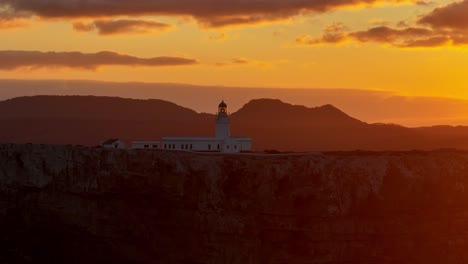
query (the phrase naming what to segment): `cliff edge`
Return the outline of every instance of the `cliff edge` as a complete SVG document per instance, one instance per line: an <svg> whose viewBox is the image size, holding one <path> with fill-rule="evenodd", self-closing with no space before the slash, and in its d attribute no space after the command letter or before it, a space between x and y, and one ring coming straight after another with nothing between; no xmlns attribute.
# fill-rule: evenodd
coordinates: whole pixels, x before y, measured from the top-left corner
<svg viewBox="0 0 468 264"><path fill-rule="evenodd" d="M0 145L0 263L275 263L468 263L468 152L452 151L414 152L351 152L293 155L212 155L183 152L118 150L65 146L35 145Z"/></svg>

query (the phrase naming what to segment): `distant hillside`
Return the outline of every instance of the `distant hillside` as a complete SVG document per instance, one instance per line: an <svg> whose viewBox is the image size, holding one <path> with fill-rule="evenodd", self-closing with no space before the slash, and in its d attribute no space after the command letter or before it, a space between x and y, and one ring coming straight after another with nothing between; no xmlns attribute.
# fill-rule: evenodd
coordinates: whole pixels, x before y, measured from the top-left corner
<svg viewBox="0 0 468 264"><path fill-rule="evenodd" d="M109 138L120 138L126 140L158 140L163 136L211 136L214 132L214 114L199 114L194 111L163 100L141 100L105 97L83 96L36 96L34 97L22 97L0 102L0 143L35 143L96 145L99 141ZM231 116L233 136L248 136L254 138L254 148L258 150L273 149L287 151L319 151L342 150L396 150L458 148L468 149L468 127L452 127L446 126L417 128L413 129L391 124L368 124L350 116L331 105L312 108L288 104L275 99L259 99L251 101Z"/></svg>
<svg viewBox="0 0 468 264"><path fill-rule="evenodd" d="M166 101L158 100L138 100L107 97L81 96L37 96L33 97L22 97L0 102L0 121L4 128L0 133L0 140L4 142L66 144L74 144L95 145L100 141L112 137L121 138L127 140L154 140L166 135L185 136L202 136L211 135L213 128L213 117L205 114L199 114L194 111Z"/></svg>

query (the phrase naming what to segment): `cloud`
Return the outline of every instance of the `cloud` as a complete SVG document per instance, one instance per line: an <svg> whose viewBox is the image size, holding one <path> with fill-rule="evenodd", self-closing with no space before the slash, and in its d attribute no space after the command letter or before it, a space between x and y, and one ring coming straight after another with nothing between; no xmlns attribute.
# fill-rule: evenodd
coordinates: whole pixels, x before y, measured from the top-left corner
<svg viewBox="0 0 468 264"><path fill-rule="evenodd" d="M11 19L1 18L0 16L0 29L5 29L20 28L25 27L29 24L28 23L26 20L18 18L19 19Z"/></svg>
<svg viewBox="0 0 468 264"><path fill-rule="evenodd" d="M344 26L333 30L325 29L323 35L317 38L314 38L309 35L305 35L297 38L296 43L304 45L331 44L337 44L347 41L351 41L363 43L376 43L389 44L395 47L404 48L427 47L435 47L447 45L451 42L451 36L443 32L435 31L431 29L419 27L394 28L386 26L379 26L361 31L346 31Z"/></svg>
<svg viewBox="0 0 468 264"><path fill-rule="evenodd" d="M416 4L422 6L432 6L436 4L436 2L432 1L416 1Z"/></svg>
<svg viewBox="0 0 468 264"><path fill-rule="evenodd" d="M427 47L437 47L449 45L453 45L454 35L449 32L446 32L428 28L418 27L407 27L402 29L387 27L375 27L368 30L349 33L348 36L359 42L369 42L388 43L396 47L406 48Z"/></svg>
<svg viewBox="0 0 468 264"><path fill-rule="evenodd" d="M395 27L385 25L372 27L366 30L356 31L349 31L341 24L331 25L324 29L322 35L315 38L309 35L304 35L297 38L296 43L304 45L329 44L334 44L346 41L384 43L397 47L404 48L453 46L468 45L468 0L453 3L436 9L422 16L412 25L405 22L401 22Z"/></svg>
<svg viewBox="0 0 468 264"><path fill-rule="evenodd" d="M138 0L126 1L104 0L18 0L0 0L0 5L16 13L25 12L45 18L95 18L125 16L166 15L173 16L192 16L203 26L210 27L220 27L243 24L253 24L268 21L275 21L289 18L304 13L316 12L320 13L335 9L353 6L370 5L381 3L395 3L410 2L417 3L417 0L299 0L199 0Z"/></svg>
<svg viewBox="0 0 468 264"><path fill-rule="evenodd" d="M245 58L234 58L232 61L232 63L237 64L248 64L252 62L252 61L249 60Z"/></svg>
<svg viewBox="0 0 468 264"><path fill-rule="evenodd" d="M428 48L452 45L452 46L468 44L468 32L442 30L418 26L407 26L402 28L386 26L382 26L372 27L366 30L358 31L350 31L344 26L340 24L335 24L325 28L321 36L315 38L309 35L304 35L296 38L296 43L302 45L335 44L351 41L362 43L374 43L389 44L395 47L402 48L419 48L423 47Z"/></svg>
<svg viewBox="0 0 468 264"><path fill-rule="evenodd" d="M340 23L337 23L326 26L321 36L317 38L314 38L309 35L304 35L297 38L296 41L299 44L310 45L314 45L324 43L337 43L344 42L347 38L346 34L347 28L344 24Z"/></svg>
<svg viewBox="0 0 468 264"><path fill-rule="evenodd" d="M96 29L96 27L94 23L93 23L75 22L74 21L73 26L74 30L81 32L88 32L92 31Z"/></svg>
<svg viewBox="0 0 468 264"><path fill-rule="evenodd" d="M135 20L124 19L120 20L98 20L91 23L75 22L73 26L75 30L80 31L88 32L97 29L100 35L130 34L144 34L153 33L157 31L163 31L171 28L172 26L164 23L147 20Z"/></svg>
<svg viewBox="0 0 468 264"><path fill-rule="evenodd" d="M228 35L225 33L217 33L219 34L214 34L209 37L210 40L216 41L220 41L220 42L224 41L228 39Z"/></svg>
<svg viewBox="0 0 468 264"><path fill-rule="evenodd" d="M249 60L244 58L234 58L228 61L220 62L215 63L215 65L220 67L236 65L243 64L249 64Z"/></svg>
<svg viewBox="0 0 468 264"><path fill-rule="evenodd" d="M61 68L96 69L102 66L147 66L152 67L167 66L190 65L198 63L197 60L178 57L164 57L142 58L107 51L95 53L67 52L51 52L29 51L0 51L0 70L14 70L20 68L36 69L39 68Z"/></svg>
<svg viewBox="0 0 468 264"><path fill-rule="evenodd" d="M239 58L234 58L228 61L220 62L219 62L214 65L221 67L228 66L232 66L251 65L263 67L266 67L270 65L268 62L255 60L250 59L246 58L238 57Z"/></svg>
<svg viewBox="0 0 468 264"><path fill-rule="evenodd" d="M430 37L435 33L431 30L425 28L409 27L402 29L397 29L385 26L381 26L377 27L374 27L368 30L349 33L348 36L357 40L361 42L378 42L391 43L395 44L401 41L405 42L406 39L425 38Z"/></svg>
<svg viewBox="0 0 468 264"><path fill-rule="evenodd" d="M13 28L24 27L28 25L27 21L31 16L31 15L21 11L17 12L10 7L8 6L1 6L0 4L0 29L8 29Z"/></svg>
<svg viewBox="0 0 468 264"><path fill-rule="evenodd" d="M453 3L446 6L437 8L431 12L420 19L419 23L423 24L427 24L434 28L454 30L468 30L468 0L463 0L465 1Z"/></svg>

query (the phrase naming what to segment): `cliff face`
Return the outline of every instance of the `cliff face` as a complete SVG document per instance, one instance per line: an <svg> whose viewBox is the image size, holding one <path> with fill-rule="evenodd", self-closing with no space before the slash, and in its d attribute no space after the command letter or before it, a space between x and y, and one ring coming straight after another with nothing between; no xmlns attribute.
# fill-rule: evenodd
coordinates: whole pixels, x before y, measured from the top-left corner
<svg viewBox="0 0 468 264"><path fill-rule="evenodd" d="M124 151L58 146L2 145L0 152L0 263L157 263L468 263L468 153L452 151L384 153L335 153L281 156L223 155L207 155L179 152L151 151Z"/></svg>

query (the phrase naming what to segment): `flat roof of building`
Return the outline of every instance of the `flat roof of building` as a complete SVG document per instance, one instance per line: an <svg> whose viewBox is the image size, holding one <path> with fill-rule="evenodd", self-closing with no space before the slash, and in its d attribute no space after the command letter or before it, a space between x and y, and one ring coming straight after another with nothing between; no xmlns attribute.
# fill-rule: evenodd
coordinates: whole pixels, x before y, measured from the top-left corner
<svg viewBox="0 0 468 264"><path fill-rule="evenodd" d="M175 140L192 141L202 141L211 140L209 141L216 140L220 141L223 139L219 139L214 137L163 137L162 140Z"/></svg>
<svg viewBox="0 0 468 264"><path fill-rule="evenodd" d="M162 140L163 141L173 140L176 141L224 141L224 138L208 137L163 137ZM252 140L251 138L243 137L229 137L232 139L250 141L248 140Z"/></svg>
<svg viewBox="0 0 468 264"><path fill-rule="evenodd" d="M109 139L105 141L101 144L106 145L110 145L115 143L121 140L117 139Z"/></svg>

